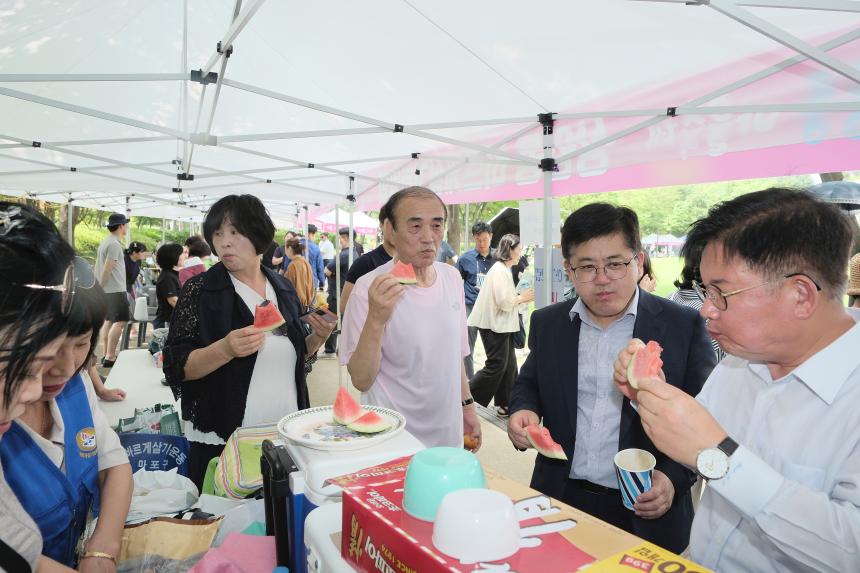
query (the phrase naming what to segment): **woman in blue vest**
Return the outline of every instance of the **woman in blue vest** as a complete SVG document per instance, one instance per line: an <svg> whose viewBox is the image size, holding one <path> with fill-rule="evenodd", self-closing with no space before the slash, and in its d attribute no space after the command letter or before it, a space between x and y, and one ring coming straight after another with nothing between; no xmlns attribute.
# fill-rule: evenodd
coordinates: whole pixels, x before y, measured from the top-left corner
<svg viewBox="0 0 860 573"><path fill-rule="evenodd" d="M38 399L41 393L41 377L45 365L59 349L65 338L65 318L62 313L74 301L74 254L72 249L61 237L51 221L33 209L23 205L0 201L0 326L0 446L12 425L13 420L23 414L27 403ZM0 465L0 570L29 572L38 569L67 570L41 555L43 543L38 529L6 482L2 465Z"/></svg>
<svg viewBox="0 0 860 573"><path fill-rule="evenodd" d="M44 540L43 554L69 567L79 566L82 571L115 571L115 561L120 549L122 532L130 503L133 486L131 469L125 452L100 409L92 383L82 370L92 355L106 311L103 292L97 284L88 289L78 289L66 323L67 337L42 374L42 393L40 399L27 405L24 415L14 423L0 446L0 454L7 480L27 511L37 524ZM83 552L78 556L77 549L91 515L99 518L92 536L84 541Z"/></svg>

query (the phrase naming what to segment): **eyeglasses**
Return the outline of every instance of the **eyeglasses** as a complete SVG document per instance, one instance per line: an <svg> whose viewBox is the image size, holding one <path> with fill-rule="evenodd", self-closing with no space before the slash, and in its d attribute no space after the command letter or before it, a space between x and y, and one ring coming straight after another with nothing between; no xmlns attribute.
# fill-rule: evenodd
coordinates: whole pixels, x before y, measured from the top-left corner
<svg viewBox="0 0 860 573"><path fill-rule="evenodd" d="M718 287L711 285L704 285L695 280L692 281L693 288L702 299L710 301L718 310L723 311L727 310L727 298L762 286L782 281L795 276L804 276L812 281L818 291L821 291L819 284L805 273L798 272L785 275L784 276L773 280L767 281L751 286L724 293Z"/></svg>
<svg viewBox="0 0 860 573"><path fill-rule="evenodd" d="M584 265L571 269L574 275L576 280L582 283L586 283L594 281L597 277L599 270L602 270L606 277L611 280L617 280L623 278L627 274L629 264L637 257L633 256L628 261L612 261L601 267L594 265Z"/></svg>
<svg viewBox="0 0 860 573"><path fill-rule="evenodd" d="M95 284L95 275L89 263L83 258L76 256L66 269L62 283L57 285L26 284L12 283L13 285L34 290L45 290L59 292L62 294L61 305L61 309L64 316L68 316L73 306L75 295L77 289L91 289Z"/></svg>

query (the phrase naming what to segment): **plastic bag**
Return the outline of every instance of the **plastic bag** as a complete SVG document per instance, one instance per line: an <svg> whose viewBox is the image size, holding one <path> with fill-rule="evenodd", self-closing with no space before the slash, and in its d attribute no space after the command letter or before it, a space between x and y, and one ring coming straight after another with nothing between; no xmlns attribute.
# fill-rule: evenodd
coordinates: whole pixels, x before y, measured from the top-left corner
<svg viewBox="0 0 860 573"><path fill-rule="evenodd" d="M156 516L171 515L189 508L197 502L199 495L197 488L191 480L186 477L179 475L176 468L169 471L156 471L140 470L133 474L134 486L132 499L127 519L127 523L141 522Z"/></svg>
<svg viewBox="0 0 860 573"><path fill-rule="evenodd" d="M248 500L233 508L223 513L223 520L218 533L213 543L213 547L217 547L221 545L228 535L235 533L243 533L256 523L262 523L265 528L265 502L262 498L261 499Z"/></svg>

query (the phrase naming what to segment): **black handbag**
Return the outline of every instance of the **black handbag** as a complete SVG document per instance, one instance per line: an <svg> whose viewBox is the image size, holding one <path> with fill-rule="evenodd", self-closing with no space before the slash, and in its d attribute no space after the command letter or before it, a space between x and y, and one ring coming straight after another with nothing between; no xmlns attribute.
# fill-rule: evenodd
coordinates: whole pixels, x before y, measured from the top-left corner
<svg viewBox="0 0 860 573"><path fill-rule="evenodd" d="M512 333L512 339L513 345L515 349L521 349L525 348L526 338L526 333L523 320L522 314L518 314L519 318L519 322L520 328L518 332Z"/></svg>

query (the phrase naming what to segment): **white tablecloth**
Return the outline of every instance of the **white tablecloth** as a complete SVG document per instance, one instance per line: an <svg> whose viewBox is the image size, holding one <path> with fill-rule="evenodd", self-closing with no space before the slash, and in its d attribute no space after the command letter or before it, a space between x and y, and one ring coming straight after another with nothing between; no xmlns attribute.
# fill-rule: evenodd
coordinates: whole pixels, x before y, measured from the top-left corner
<svg viewBox="0 0 860 573"><path fill-rule="evenodd" d="M156 366L151 354L145 349L129 349L119 353L116 363L112 368L105 382L107 388L123 388L127 394L125 400L118 402L110 402L100 401L100 405L110 424L115 425L120 418L128 418L133 416L135 408L142 408L149 407L157 403L176 404L170 388L161 384L161 380L164 376L160 368ZM177 403L176 409L180 411Z"/></svg>

